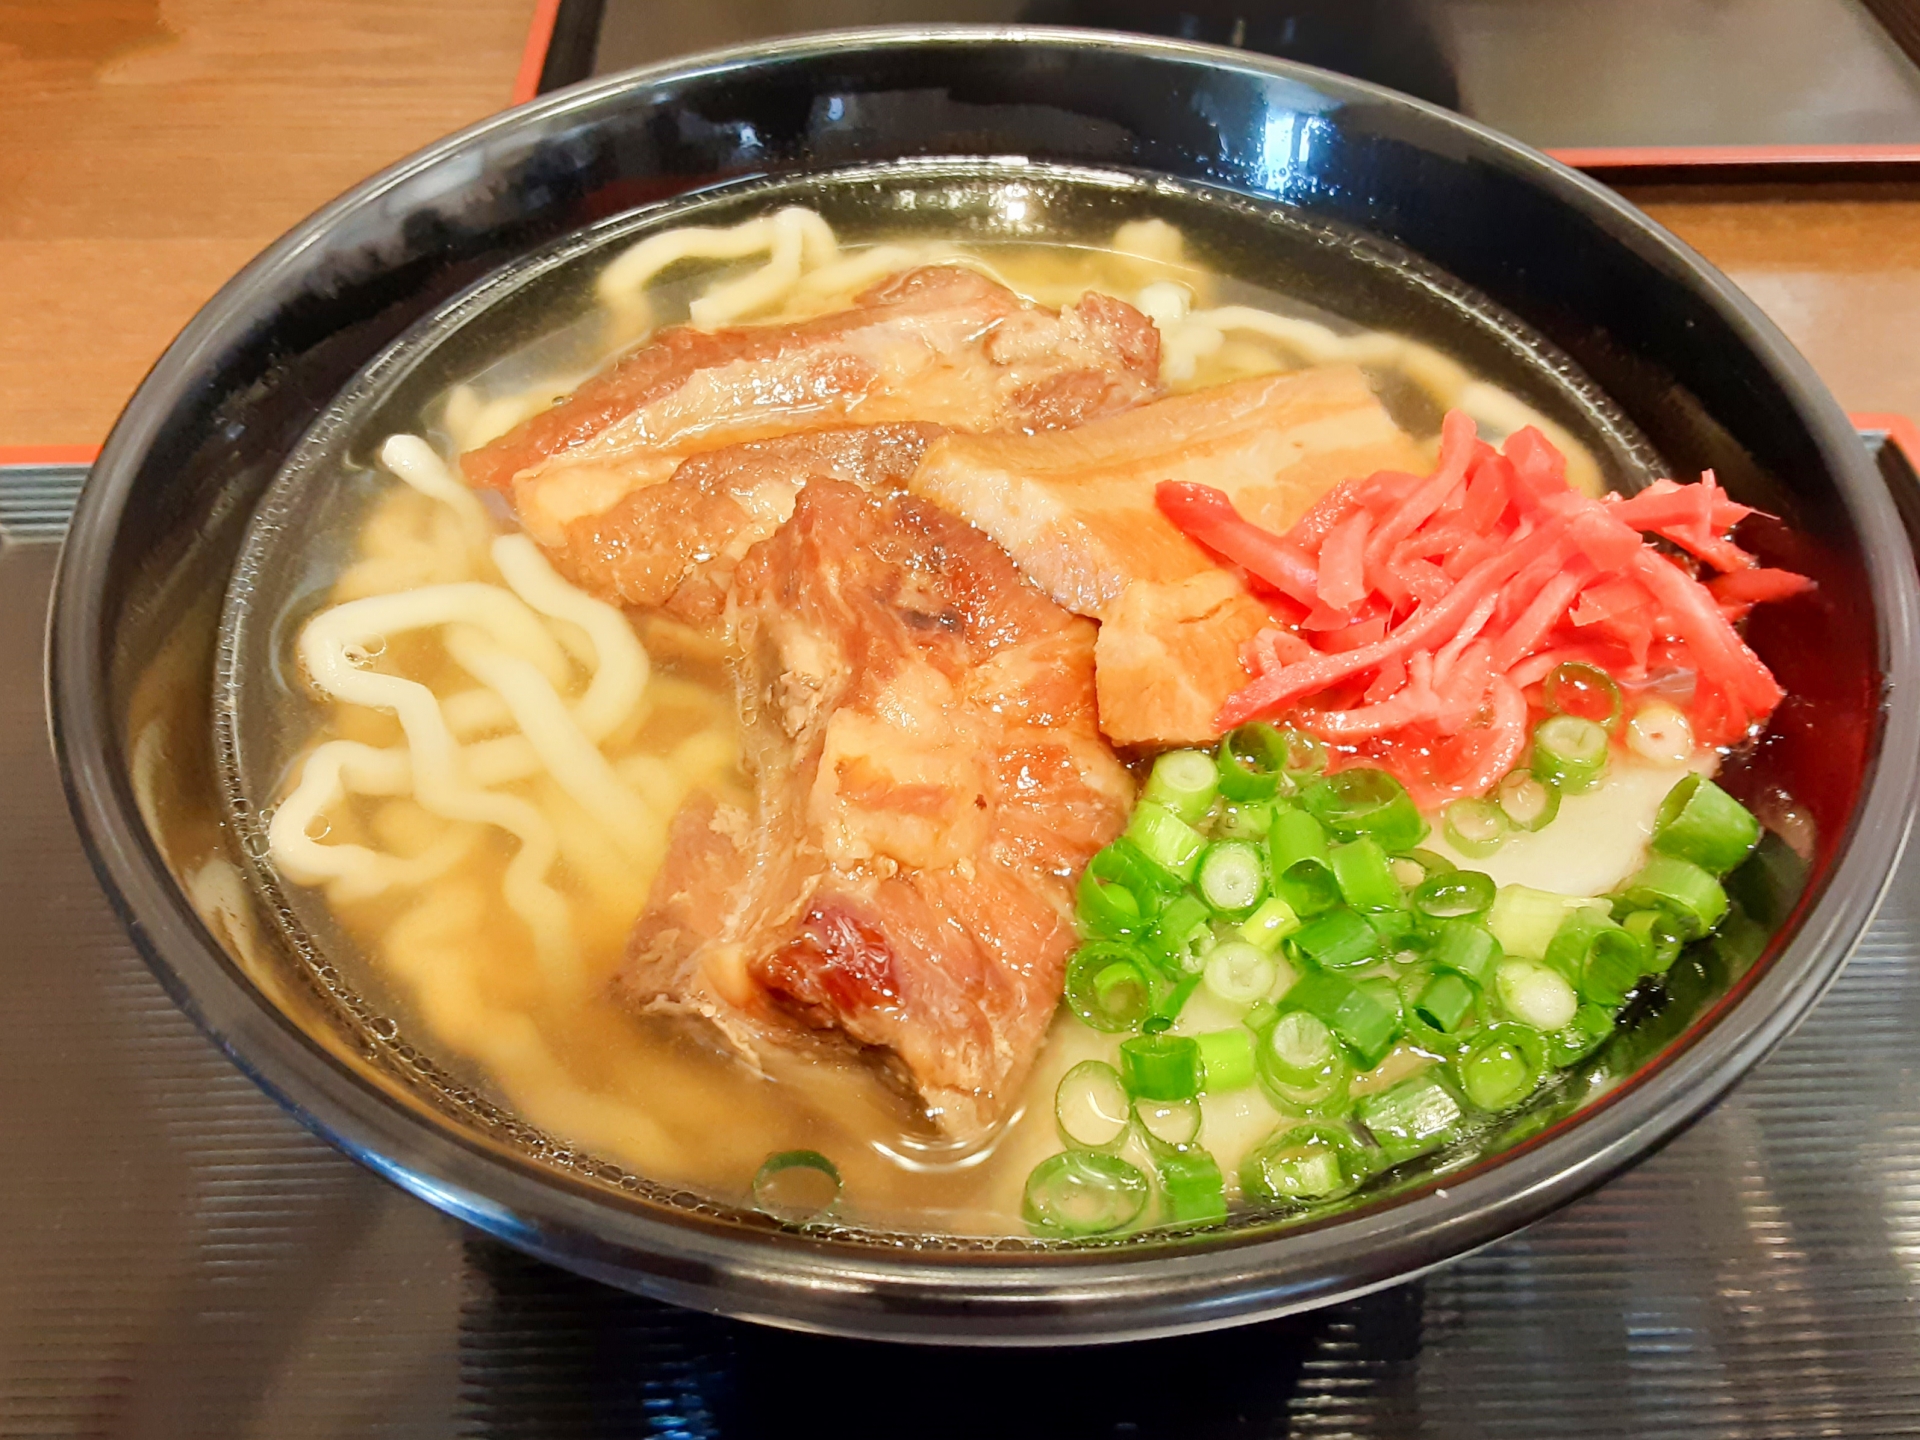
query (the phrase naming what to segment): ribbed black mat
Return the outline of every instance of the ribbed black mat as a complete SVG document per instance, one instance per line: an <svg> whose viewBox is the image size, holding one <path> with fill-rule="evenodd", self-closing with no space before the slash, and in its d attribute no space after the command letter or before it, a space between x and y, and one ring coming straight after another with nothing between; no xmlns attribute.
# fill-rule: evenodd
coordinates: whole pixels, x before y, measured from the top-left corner
<svg viewBox="0 0 1920 1440"><path fill-rule="evenodd" d="M19 530L0 502L0 1122L0 1436L523 1436L1246 1437L1291 1436L1580 1437L1885 1435L1920 1431L1920 859L1909 861L1871 935L1806 1025L1717 1111L1657 1157L1559 1216L1412 1285L1318 1314L1220 1334L1098 1350L1001 1354L912 1350L792 1336L674 1310L582 1281L480 1238L345 1161L264 1099L177 1014L119 932L73 838L48 751L39 675L45 602L53 561L43 469ZM1910 488L1914 477L1888 452L1889 480ZM30 477L0 470L0 496Z"/></svg>

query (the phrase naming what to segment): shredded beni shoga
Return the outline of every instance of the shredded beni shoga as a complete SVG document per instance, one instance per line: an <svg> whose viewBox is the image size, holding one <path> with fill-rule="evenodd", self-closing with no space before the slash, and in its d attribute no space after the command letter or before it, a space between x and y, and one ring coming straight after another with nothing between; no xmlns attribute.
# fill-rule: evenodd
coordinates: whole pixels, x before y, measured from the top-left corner
<svg viewBox="0 0 1920 1440"><path fill-rule="evenodd" d="M1655 695L1681 707L1697 746L1730 746L1765 719L1783 697L1780 686L1733 626L1753 604L1809 590L1811 580L1760 565L1727 535L1751 510L1730 500L1709 472L1693 485L1661 480L1630 497L1591 498L1568 485L1563 456L1534 428L1518 430L1497 450L1477 437L1472 419L1456 410L1445 417L1437 467L1429 477L1386 471L1338 485L1284 535L1263 530L1240 517L1226 495L1205 485L1162 483L1156 496L1162 512L1187 535L1242 571L1292 623L1264 630L1246 646L1250 683L1229 698L1217 718L1222 732L1255 718L1282 716L1331 743L1333 766L1366 764L1394 773L1424 809L1485 792L1514 768L1529 743L1529 699L1550 675L1599 671L1632 700Z"/></svg>

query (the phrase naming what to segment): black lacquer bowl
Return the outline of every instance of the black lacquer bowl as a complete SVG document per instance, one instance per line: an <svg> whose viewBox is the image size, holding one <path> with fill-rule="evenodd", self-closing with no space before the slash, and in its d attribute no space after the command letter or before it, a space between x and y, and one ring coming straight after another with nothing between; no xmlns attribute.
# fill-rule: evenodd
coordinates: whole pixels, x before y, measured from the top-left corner
<svg viewBox="0 0 1920 1440"><path fill-rule="evenodd" d="M1315 1306L1405 1278L1513 1230L1620 1171L1698 1117L1809 1010L1867 924L1904 838L1916 788L1915 574L1900 517L1839 408L1771 324L1699 258L1598 186L1484 129L1387 91L1245 54L1078 32L857 32L760 47L583 85L473 127L372 179L289 234L221 291L167 351L122 415L84 491L62 562L49 656L55 732L71 803L103 882L163 983L234 1060L318 1133L435 1205L573 1270L666 1299L779 1324L889 1339L1037 1345L1193 1330ZM800 1233L648 1182L560 1145L460 1089L328 966L298 954L259 888L219 796L212 707L223 594L262 496L378 356L480 282L585 227L696 191L883 163L969 157L1165 180L1407 252L1489 300L1594 382L1632 434L1682 475L1713 467L1735 495L1782 518L1747 522L1742 542L1821 581L1818 595L1756 616L1749 638L1791 692L1760 743L1731 766L1728 783L1768 814L1791 815L1803 858L1776 836L1733 885L1746 907L1743 943L1701 947L1596 1060L1587 1101L1522 1116L1503 1151L1391 1177L1361 1205L1301 1224L1250 1216L1222 1230L1073 1250L832 1231Z"/></svg>

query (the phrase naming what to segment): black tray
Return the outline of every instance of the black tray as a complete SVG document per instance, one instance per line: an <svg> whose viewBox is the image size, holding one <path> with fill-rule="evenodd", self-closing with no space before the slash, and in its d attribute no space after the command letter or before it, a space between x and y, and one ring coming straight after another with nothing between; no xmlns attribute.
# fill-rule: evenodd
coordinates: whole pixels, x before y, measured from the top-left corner
<svg viewBox="0 0 1920 1440"><path fill-rule="evenodd" d="M1228 1437L1333 1435L1730 1437L1920 1433L1920 856L1908 861L1870 935L1807 1023L1708 1118L1653 1159L1553 1218L1420 1280L1335 1309L1214 1335L1091 1350L995 1353L918 1350L786 1334L675 1309L614 1291L519 1256L404 1195L311 1137L231 1067L169 1002L123 937L79 851L48 749L40 677L43 620L59 532L82 473L77 467L0 467L0 991L8 1010L0 1057L0 1435L11 1436L862 1436ZM1920 497L1913 466L1878 431L1864 435L1903 504Z"/></svg>

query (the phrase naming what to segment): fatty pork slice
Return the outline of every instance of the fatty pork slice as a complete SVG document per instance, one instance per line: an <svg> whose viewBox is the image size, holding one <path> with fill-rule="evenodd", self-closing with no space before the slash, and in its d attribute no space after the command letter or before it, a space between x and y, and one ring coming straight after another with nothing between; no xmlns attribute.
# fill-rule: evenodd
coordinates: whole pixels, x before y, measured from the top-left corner
<svg viewBox="0 0 1920 1440"><path fill-rule="evenodd" d="M1417 444L1396 426L1357 368L1335 367L1247 379L1164 399L1057 434L945 436L933 443L909 484L912 492L965 517L1005 547L1026 574L1062 606L1102 621L1096 653L1100 727L1118 745L1200 744L1215 738L1214 717L1225 697L1246 683L1240 647L1273 621L1266 602L1158 512L1153 493L1159 481L1198 481L1227 492L1243 516L1281 534L1335 483L1384 469L1426 472L1427 459Z"/></svg>
<svg viewBox="0 0 1920 1440"><path fill-rule="evenodd" d="M571 577L609 598L632 594L632 604L663 604L691 581L689 596L724 594L725 580L694 573L711 563L724 570L786 518L800 484L816 474L858 482L887 481L917 460L928 439L946 430L1027 432L1072 425L1143 402L1158 393L1159 334L1147 318L1123 302L1092 293L1060 313L1030 304L981 274L956 266L929 266L894 275L861 295L851 308L802 322L711 330L673 327L594 378L559 404L461 460L468 481L507 493L523 527ZM718 504L714 471L681 474L690 457L709 457L720 472L738 472ZM768 442L831 429L837 437L812 447L767 448ZM644 493L671 481L678 493Z"/></svg>
<svg viewBox="0 0 1920 1440"><path fill-rule="evenodd" d="M1121 827L1132 795L1132 780L1097 731L1093 684L1094 626L1051 603L983 534L926 502L817 479L801 491L791 521L748 555L735 574L732 610L753 814L697 797L676 817L667 860L635 932L622 987L641 1006L703 1014L749 1057L827 1033L890 1056L944 1135L968 1143L990 1134L1017 1097L1061 997L1077 873Z"/></svg>

